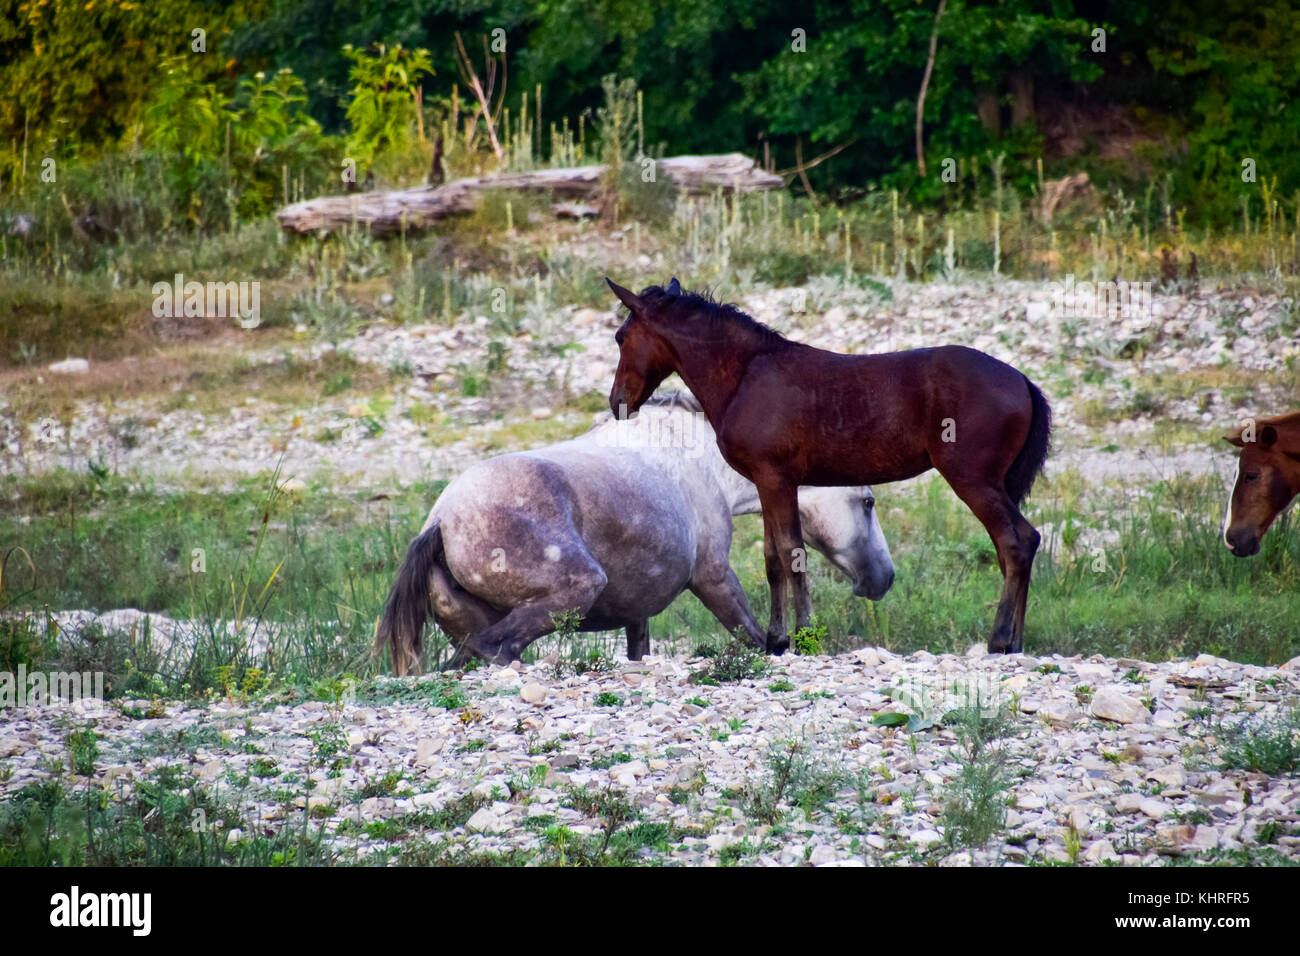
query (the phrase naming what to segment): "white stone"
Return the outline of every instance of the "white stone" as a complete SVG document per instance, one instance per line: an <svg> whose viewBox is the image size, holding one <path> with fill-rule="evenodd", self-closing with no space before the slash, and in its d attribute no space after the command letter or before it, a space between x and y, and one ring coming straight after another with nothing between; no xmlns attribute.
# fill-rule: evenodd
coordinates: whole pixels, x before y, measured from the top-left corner
<svg viewBox="0 0 1300 956"><path fill-rule="evenodd" d="M1142 702L1126 695L1118 687L1108 686L1094 692L1090 706L1092 716L1125 724L1149 722L1150 713Z"/></svg>
<svg viewBox="0 0 1300 956"><path fill-rule="evenodd" d="M1102 839L1091 844L1085 854L1085 859L1091 863L1100 863L1104 861L1117 858L1116 852L1110 840L1106 839Z"/></svg>
<svg viewBox="0 0 1300 956"><path fill-rule="evenodd" d="M918 830L912 833L909 838L911 842L919 846L926 847L936 844L942 841L942 836L935 830L926 828Z"/></svg>
<svg viewBox="0 0 1300 956"><path fill-rule="evenodd" d="M1183 787L1186 781L1186 773L1180 768L1172 764L1149 771L1145 775L1146 779L1160 784L1167 789L1178 789Z"/></svg>
<svg viewBox="0 0 1300 956"><path fill-rule="evenodd" d="M71 358L53 363L49 366L49 371L58 374L86 374L89 370L89 363L87 359L81 358Z"/></svg>
<svg viewBox="0 0 1300 956"><path fill-rule="evenodd" d="M1161 820L1169 813L1171 809L1169 804L1164 801L1153 799L1144 799L1139 805L1138 810L1146 816L1154 820Z"/></svg>
<svg viewBox="0 0 1300 956"><path fill-rule="evenodd" d="M488 807L482 807L471 816L466 824L466 829L472 833L489 834L498 834L504 832L510 827L502 820Z"/></svg>

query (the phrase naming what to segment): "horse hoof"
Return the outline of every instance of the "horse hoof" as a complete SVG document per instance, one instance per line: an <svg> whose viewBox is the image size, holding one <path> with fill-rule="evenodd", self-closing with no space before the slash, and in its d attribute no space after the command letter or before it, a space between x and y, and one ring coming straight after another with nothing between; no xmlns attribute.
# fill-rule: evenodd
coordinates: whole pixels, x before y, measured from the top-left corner
<svg viewBox="0 0 1300 956"><path fill-rule="evenodd" d="M790 644L788 636L783 635L777 638L769 637L767 641L767 653L774 656L782 656L788 648Z"/></svg>

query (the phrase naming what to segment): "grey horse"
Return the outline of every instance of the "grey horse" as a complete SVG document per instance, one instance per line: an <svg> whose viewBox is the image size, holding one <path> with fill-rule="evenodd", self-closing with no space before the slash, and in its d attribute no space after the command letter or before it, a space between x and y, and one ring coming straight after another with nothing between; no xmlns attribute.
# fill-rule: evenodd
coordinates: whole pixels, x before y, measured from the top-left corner
<svg viewBox="0 0 1300 956"><path fill-rule="evenodd" d="M671 392L654 396L634 419L619 421L606 413L590 431L574 439L530 451L501 455L476 464L446 486L409 550L390 593L376 636L376 652L387 646L397 675L421 665L423 631L432 597L433 618L458 649L457 662L474 655L501 664L516 660L529 644L556 629L553 616L576 610L582 631L626 628L629 659L638 660L649 651L649 620L689 588L729 632L741 628L758 648L766 645L729 560L733 516L762 511L755 486L725 463L699 404L689 393ZM799 488L800 515L806 541L849 577L857 596L880 599L893 583L894 569L868 487L824 488Z"/></svg>

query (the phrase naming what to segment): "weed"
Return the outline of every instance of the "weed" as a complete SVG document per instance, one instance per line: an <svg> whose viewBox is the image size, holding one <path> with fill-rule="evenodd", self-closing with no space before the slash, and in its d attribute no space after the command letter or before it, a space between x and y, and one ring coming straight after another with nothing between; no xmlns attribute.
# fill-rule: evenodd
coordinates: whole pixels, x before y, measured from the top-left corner
<svg viewBox="0 0 1300 956"><path fill-rule="evenodd" d="M1221 747L1222 767L1226 769L1241 769L1273 775L1293 772L1300 768L1300 709L1295 709L1288 714L1269 721L1241 725L1225 730Z"/></svg>
<svg viewBox="0 0 1300 956"><path fill-rule="evenodd" d="M97 737L93 730L89 728L68 733L66 743L70 756L72 772L82 776L90 776L94 774L96 760L99 754Z"/></svg>
<svg viewBox="0 0 1300 956"><path fill-rule="evenodd" d="M798 655L819 655L825 652L827 633L827 627L823 624L819 623L814 615L809 625L798 629L791 636L791 646Z"/></svg>
<svg viewBox="0 0 1300 956"><path fill-rule="evenodd" d="M748 818L764 824L775 825L784 817L783 805L798 806L809 821L849 780L844 771L811 751L805 741L792 739L770 746L767 773L763 779L746 783L739 791L740 806Z"/></svg>
<svg viewBox="0 0 1300 956"><path fill-rule="evenodd" d="M709 667L691 673L689 680L694 684L715 685L762 677L769 671L770 664L765 654L752 645L742 631L738 630L713 656Z"/></svg>
<svg viewBox="0 0 1300 956"><path fill-rule="evenodd" d="M992 745L1009 732L1012 719L1007 711L997 707L991 713L976 699L950 713L947 719L957 738L958 747L953 755L961 764L961 771L951 785L943 804L942 820L947 841L952 846L982 847L1005 825L1007 803L1005 794L1011 783L1004 749Z"/></svg>

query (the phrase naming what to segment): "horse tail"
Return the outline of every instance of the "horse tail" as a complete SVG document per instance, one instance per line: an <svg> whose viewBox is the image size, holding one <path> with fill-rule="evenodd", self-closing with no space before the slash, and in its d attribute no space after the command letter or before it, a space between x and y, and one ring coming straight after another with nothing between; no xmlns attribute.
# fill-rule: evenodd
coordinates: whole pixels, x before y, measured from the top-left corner
<svg viewBox="0 0 1300 956"><path fill-rule="evenodd" d="M1030 492L1035 479L1042 471L1050 444L1051 422L1051 409L1046 399L1038 387L1025 376L1025 382L1030 394L1032 414L1029 432L1021 449L1004 478L1004 488L1018 507Z"/></svg>
<svg viewBox="0 0 1300 956"><path fill-rule="evenodd" d="M395 673L401 676L412 666L419 666L423 648L423 631L430 611L430 578L442 560L444 551L440 525L435 519L411 544L388 597L382 617L377 628L374 650L377 654L388 648Z"/></svg>

